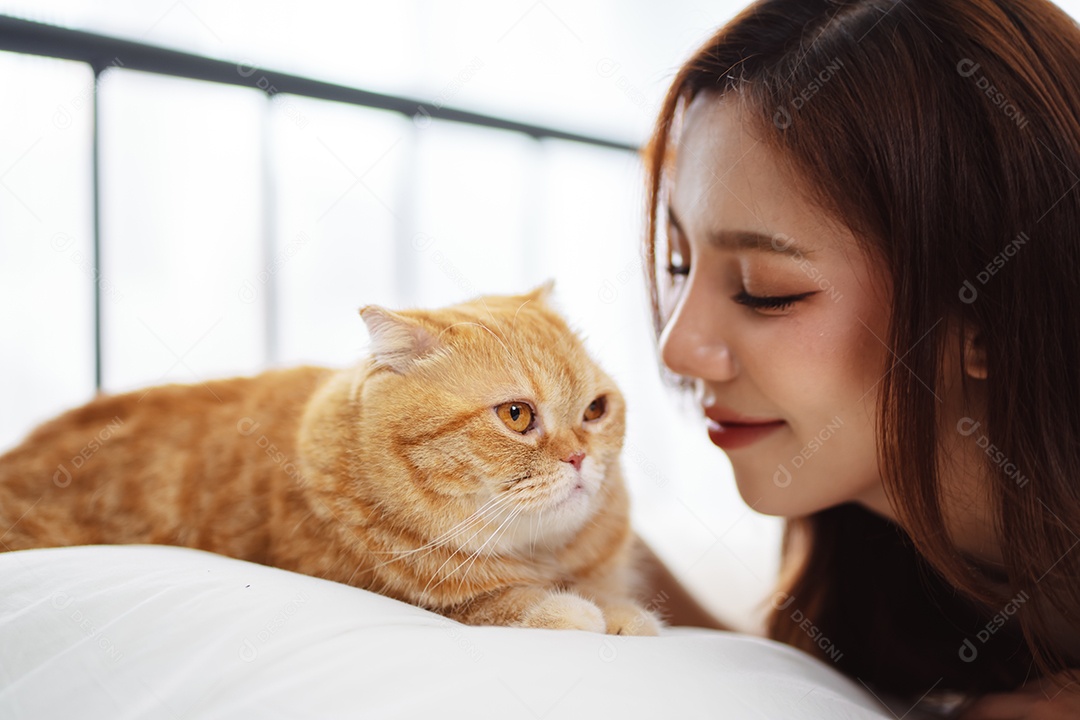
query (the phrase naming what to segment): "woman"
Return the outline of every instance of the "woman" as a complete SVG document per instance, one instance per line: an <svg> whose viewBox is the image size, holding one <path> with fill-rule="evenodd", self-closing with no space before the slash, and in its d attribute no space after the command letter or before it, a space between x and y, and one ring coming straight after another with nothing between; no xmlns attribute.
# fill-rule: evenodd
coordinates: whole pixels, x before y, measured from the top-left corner
<svg viewBox="0 0 1080 720"><path fill-rule="evenodd" d="M961 712L963 718L1080 717L1080 687L1069 669L1080 666L1080 538L1080 30L1067 14L1045 0L759 0L721 29L678 71L645 156L648 175L647 263L662 363L699 396L710 436L729 456L742 497L758 511L786 517L782 578L767 621L767 634L823 658L875 691L912 698L949 689L984 697ZM690 604L672 608L674 622L707 623ZM658 567L657 583L676 593L669 573Z"/></svg>

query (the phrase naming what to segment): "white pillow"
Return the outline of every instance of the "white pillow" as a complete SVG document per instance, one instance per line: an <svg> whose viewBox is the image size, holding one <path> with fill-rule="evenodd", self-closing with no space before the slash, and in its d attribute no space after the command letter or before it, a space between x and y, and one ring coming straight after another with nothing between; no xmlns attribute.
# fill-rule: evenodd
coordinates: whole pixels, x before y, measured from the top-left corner
<svg viewBox="0 0 1080 720"><path fill-rule="evenodd" d="M7 718L363 718L773 718L886 719L894 717L857 683L800 651L762 638L704 630L672 629L659 638L615 637L584 632L465 626L418 608L357 588L191 549L160 546L89 546L0 553L0 717Z"/></svg>

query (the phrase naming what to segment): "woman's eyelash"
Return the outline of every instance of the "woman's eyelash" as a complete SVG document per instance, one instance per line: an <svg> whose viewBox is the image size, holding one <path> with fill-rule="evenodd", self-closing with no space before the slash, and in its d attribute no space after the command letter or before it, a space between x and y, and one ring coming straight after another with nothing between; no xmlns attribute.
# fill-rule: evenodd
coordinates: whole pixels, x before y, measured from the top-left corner
<svg viewBox="0 0 1080 720"><path fill-rule="evenodd" d="M742 289L734 298L735 302L754 309L782 310L815 293L811 292L788 296L757 296L751 295ZM681 265L669 264L667 268L668 274L672 276L689 276L690 268L688 264Z"/></svg>
<svg viewBox="0 0 1080 720"><path fill-rule="evenodd" d="M789 296L753 296L742 290L736 295L734 299L737 303L742 304L755 309L765 309L776 310L785 309L796 302L805 298L814 293L810 292Z"/></svg>

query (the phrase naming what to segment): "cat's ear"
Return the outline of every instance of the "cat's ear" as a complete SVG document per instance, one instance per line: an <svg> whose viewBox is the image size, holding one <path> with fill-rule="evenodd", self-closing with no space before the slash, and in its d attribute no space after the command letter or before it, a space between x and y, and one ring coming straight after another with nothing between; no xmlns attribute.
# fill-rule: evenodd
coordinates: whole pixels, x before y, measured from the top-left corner
<svg viewBox="0 0 1080 720"><path fill-rule="evenodd" d="M549 279L523 296L529 299L545 302L550 300L553 293L555 280L552 278Z"/></svg>
<svg viewBox="0 0 1080 720"><path fill-rule="evenodd" d="M433 351L438 345L437 338L419 322L402 314L395 313L378 306L371 305L360 308L360 314L371 336L371 353L377 365L387 367L397 373L404 374L418 360Z"/></svg>

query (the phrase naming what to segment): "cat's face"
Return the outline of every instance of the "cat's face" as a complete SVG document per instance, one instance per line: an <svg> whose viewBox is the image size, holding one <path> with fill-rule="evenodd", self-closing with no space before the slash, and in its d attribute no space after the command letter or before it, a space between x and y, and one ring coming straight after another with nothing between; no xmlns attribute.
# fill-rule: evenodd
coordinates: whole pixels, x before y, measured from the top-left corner
<svg viewBox="0 0 1080 720"><path fill-rule="evenodd" d="M589 358L579 340L546 302L546 288L521 296L491 296L442 310L393 314L368 308L363 315L372 331L374 360L382 366L365 383L363 402L366 411L376 405L380 422L390 423L393 447L388 447L409 469L410 491L452 498L474 518L458 544L466 548L517 549L536 543L556 544L569 539L601 507L606 483L620 482L618 464L625 426L625 403L613 381ZM466 517L447 517L442 524L462 522Z"/></svg>

